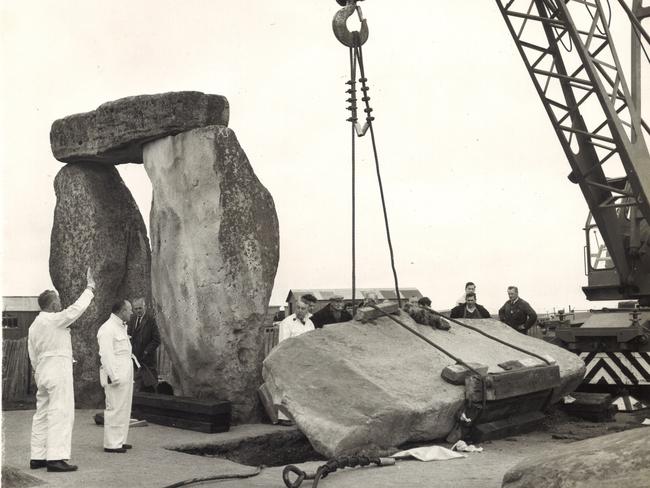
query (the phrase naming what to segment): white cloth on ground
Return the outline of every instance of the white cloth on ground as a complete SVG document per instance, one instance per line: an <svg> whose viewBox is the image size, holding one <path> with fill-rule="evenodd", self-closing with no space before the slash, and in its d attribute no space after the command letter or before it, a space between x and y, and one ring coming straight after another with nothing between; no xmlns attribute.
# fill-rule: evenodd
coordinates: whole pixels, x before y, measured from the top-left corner
<svg viewBox="0 0 650 488"><path fill-rule="evenodd" d="M80 317L89 305L94 295L90 289L86 289L73 305L59 312L40 312L30 327L28 334L28 352L37 385L36 410L32 422L31 443L31 459L40 460L70 460L71 450L71 439L74 422L74 395L72 365L72 347L69 326Z"/></svg>
<svg viewBox="0 0 650 488"><path fill-rule="evenodd" d="M433 445L435 446L425 446L402 451L394 454L389 457L398 458L407 458L412 457L421 461L440 461L460 458L464 458L467 456L443 447Z"/></svg>
<svg viewBox="0 0 650 488"><path fill-rule="evenodd" d="M120 318L112 313L109 318L99 329L97 335L101 363L100 372L100 383L104 388L106 399L106 408L104 412L104 448L114 449L119 448L127 441L131 413L133 386L133 367L131 345L127 332L127 326Z"/></svg>

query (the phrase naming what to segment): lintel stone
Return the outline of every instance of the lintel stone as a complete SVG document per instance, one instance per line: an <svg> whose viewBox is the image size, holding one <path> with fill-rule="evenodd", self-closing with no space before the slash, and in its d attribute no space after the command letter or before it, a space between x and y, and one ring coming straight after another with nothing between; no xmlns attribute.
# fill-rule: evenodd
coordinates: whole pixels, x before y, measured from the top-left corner
<svg viewBox="0 0 650 488"><path fill-rule="evenodd" d="M63 163L84 162L93 162L109 164L142 163L142 146L151 141L197 128L215 125L227 126L229 119L229 103L224 96L192 91L182 91L159 94L128 97L105 103L93 111L72 115L56 120L52 125L50 135L51 148L55 158Z"/></svg>

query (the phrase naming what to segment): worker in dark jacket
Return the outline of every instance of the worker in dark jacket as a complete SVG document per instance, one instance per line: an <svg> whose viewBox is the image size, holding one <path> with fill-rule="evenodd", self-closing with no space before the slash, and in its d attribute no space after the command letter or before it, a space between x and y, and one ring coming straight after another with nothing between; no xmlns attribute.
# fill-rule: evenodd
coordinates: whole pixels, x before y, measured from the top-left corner
<svg viewBox="0 0 650 488"><path fill-rule="evenodd" d="M137 298L133 300L133 314L128 323L128 334L131 339L132 351L140 365L135 374L135 391L154 392L158 381L156 363L157 363L156 352L161 342L158 328L154 317L149 313L147 313L145 299L143 298Z"/></svg>
<svg viewBox="0 0 650 488"><path fill-rule="evenodd" d="M343 297L339 295L335 295L330 298L330 303L309 317L317 330L326 325L334 323L346 322L352 320L351 314L345 310L345 305L343 301Z"/></svg>
<svg viewBox="0 0 650 488"><path fill-rule="evenodd" d="M467 292L465 299L465 303L458 305L451 310L450 318L469 318L473 319L482 318L490 318L490 313L482 306L476 303L476 294L472 292Z"/></svg>
<svg viewBox="0 0 650 488"><path fill-rule="evenodd" d="M516 330L524 334L536 323L537 315L529 303L519 297L517 286L510 286L507 290L509 300L499 309L499 320L505 323Z"/></svg>

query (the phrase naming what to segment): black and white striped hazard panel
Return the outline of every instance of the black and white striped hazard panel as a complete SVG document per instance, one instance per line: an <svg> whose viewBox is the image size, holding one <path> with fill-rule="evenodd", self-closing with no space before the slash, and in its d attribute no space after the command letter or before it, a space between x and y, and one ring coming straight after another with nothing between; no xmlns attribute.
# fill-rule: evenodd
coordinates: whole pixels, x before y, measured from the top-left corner
<svg viewBox="0 0 650 488"><path fill-rule="evenodd" d="M586 372L584 383L593 384L603 384L624 386L637 385L650 385L650 352L584 352L579 355L586 365Z"/></svg>

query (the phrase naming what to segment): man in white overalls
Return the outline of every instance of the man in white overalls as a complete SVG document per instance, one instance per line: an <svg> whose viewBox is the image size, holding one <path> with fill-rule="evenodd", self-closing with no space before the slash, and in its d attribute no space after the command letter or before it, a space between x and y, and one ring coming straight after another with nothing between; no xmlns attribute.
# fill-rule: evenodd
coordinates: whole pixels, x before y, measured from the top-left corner
<svg viewBox="0 0 650 488"><path fill-rule="evenodd" d="M87 287L74 304L62 311L59 295L54 290L46 290L37 298L41 311L29 328L28 337L28 352L38 389L36 396L36 411L32 421L30 469L47 467L47 471L56 472L76 471L77 466L68 464L71 452L71 438L74 421L74 395L72 365L73 361L71 339L69 326L82 315L93 299L95 284L90 267L86 275Z"/></svg>
<svg viewBox="0 0 650 488"><path fill-rule="evenodd" d="M133 369L131 345L127 331L127 322L132 316L132 305L126 300L122 300L113 305L112 312L109 318L99 329L97 335L101 362L100 373L100 383L104 388L106 400L106 408L104 412L104 451L112 453L124 453L133 446L126 443L129 427L131 411L133 387Z"/></svg>

